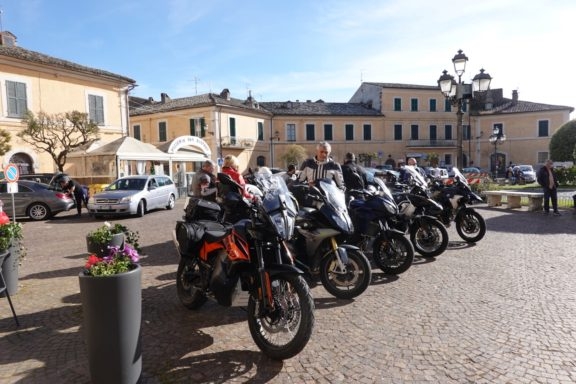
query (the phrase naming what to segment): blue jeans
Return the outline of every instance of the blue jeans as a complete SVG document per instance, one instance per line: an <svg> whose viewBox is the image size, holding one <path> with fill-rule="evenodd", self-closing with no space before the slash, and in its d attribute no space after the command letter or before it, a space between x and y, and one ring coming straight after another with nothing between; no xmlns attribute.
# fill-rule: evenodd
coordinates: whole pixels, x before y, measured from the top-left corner
<svg viewBox="0 0 576 384"><path fill-rule="evenodd" d="M551 189L547 188L543 188L544 197L542 198L544 199L543 206L545 212L549 212L549 201L550 199L552 203L552 207L554 212L558 212L557 193L557 188Z"/></svg>

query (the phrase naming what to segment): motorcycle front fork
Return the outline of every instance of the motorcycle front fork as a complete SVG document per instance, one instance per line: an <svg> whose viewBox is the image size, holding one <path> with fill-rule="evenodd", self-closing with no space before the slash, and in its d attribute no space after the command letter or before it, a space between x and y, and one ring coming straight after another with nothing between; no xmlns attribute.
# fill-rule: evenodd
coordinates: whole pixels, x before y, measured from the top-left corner
<svg viewBox="0 0 576 384"><path fill-rule="evenodd" d="M333 236L330 240L332 250L336 256L336 260L341 271L344 272L346 271L346 266L348 263L348 257L346 249L338 246L336 239Z"/></svg>

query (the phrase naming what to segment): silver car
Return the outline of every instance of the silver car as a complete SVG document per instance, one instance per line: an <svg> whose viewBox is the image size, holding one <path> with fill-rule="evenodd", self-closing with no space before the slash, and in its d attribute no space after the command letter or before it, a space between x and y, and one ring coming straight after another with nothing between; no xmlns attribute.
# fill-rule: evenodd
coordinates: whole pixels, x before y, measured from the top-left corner
<svg viewBox="0 0 576 384"><path fill-rule="evenodd" d="M14 204L16 217L28 217L34 220L43 220L48 219L61 212L67 211L75 206L75 202L68 194L52 189L49 185L29 180L19 180L17 183L18 187L18 191L14 193L8 193L8 184L4 181L0 183L0 199L3 204L3 209L8 216L12 217L13 213L12 204L12 196L14 199Z"/></svg>
<svg viewBox="0 0 576 384"><path fill-rule="evenodd" d="M97 218L104 216L121 215L131 215L144 216L149 210L160 208L173 209L175 205L175 201L178 195L177 189L171 178L161 175L136 175L121 178L115 181L107 187L101 192L95 194L89 198L88 205L88 209L89 213Z"/></svg>

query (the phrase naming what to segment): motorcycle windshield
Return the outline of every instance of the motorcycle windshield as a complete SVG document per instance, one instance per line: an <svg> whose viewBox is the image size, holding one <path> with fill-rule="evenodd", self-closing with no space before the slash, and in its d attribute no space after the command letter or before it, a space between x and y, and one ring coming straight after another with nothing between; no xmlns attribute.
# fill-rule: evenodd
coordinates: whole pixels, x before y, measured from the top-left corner
<svg viewBox="0 0 576 384"><path fill-rule="evenodd" d="M428 189L427 188L427 183L425 179L421 173L413 166L408 165L403 167L405 171L409 176L410 181L411 179L411 183L415 184L424 190Z"/></svg>
<svg viewBox="0 0 576 384"><path fill-rule="evenodd" d="M349 233L353 232L352 222L348 213L344 191L338 188L334 182L330 179L318 179L318 186L323 193L326 201L326 204L329 208L330 216L329 218L344 232Z"/></svg>
<svg viewBox="0 0 576 384"><path fill-rule="evenodd" d="M277 233L282 239L287 240L291 238L294 232L295 220L298 210L294 201L283 178L277 174L266 174L256 176L256 180L263 193L261 206L265 214L273 225Z"/></svg>
<svg viewBox="0 0 576 384"><path fill-rule="evenodd" d="M453 166L454 178L455 180L460 181L460 182L468 187L469 187L469 185L466 177L460 172L458 168L454 167Z"/></svg>
<svg viewBox="0 0 576 384"><path fill-rule="evenodd" d="M398 207L389 188L386 185L383 180L375 176L374 181L378 186L380 196L386 206L386 207L391 214L397 214Z"/></svg>

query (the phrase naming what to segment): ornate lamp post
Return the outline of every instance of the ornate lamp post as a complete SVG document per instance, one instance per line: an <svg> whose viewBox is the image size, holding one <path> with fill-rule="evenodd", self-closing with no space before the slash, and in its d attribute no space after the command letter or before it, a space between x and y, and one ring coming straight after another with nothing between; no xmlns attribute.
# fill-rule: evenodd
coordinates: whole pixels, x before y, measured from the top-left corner
<svg viewBox="0 0 576 384"><path fill-rule="evenodd" d="M498 168L497 147L498 145L503 143L506 139L506 137L499 127L494 127L492 136L491 134L489 138L490 143L494 145L494 151L492 161L492 166L494 170L495 177L498 177Z"/></svg>
<svg viewBox="0 0 576 384"><path fill-rule="evenodd" d="M461 79L464 73L468 59L461 49L452 59L456 74L458 77L458 83L445 69L438 80L438 84L443 95L450 101L453 106L457 107L457 125L456 129L457 151L456 166L461 169L464 165L463 156L463 106L467 99L473 99L473 90L483 92L488 91L492 78L488 73L484 73L484 69L480 69L480 73L473 78L472 84L465 84Z"/></svg>

